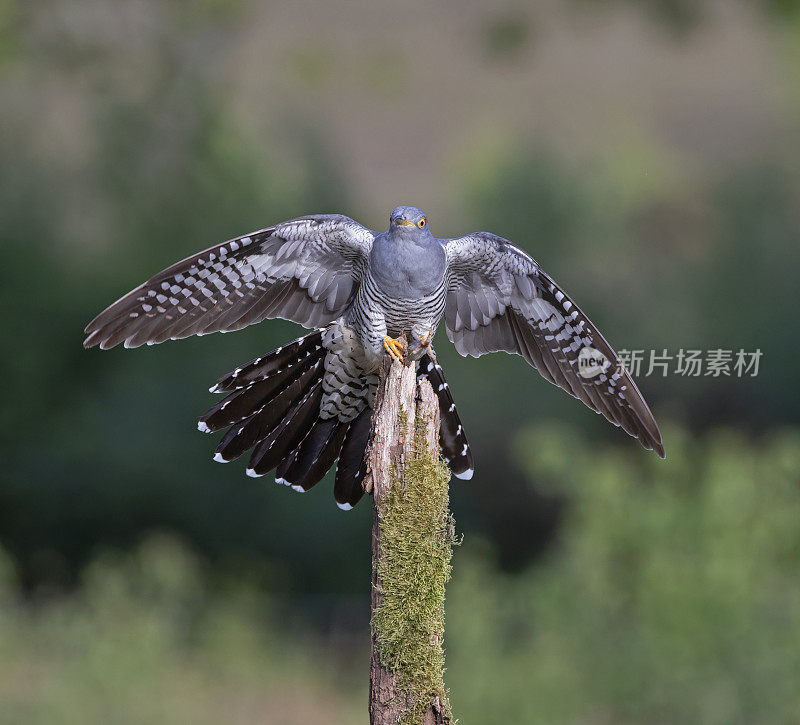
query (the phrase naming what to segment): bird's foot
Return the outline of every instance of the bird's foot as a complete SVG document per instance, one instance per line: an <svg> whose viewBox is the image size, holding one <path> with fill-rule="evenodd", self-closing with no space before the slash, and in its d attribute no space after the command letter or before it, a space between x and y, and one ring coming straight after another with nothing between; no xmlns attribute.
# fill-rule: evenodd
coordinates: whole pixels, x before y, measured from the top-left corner
<svg viewBox="0 0 800 725"><path fill-rule="evenodd" d="M437 358L432 346L432 340L434 335L434 331L432 329L425 337L421 339L421 346L427 353L433 363L437 363Z"/></svg>
<svg viewBox="0 0 800 725"><path fill-rule="evenodd" d="M432 347L432 342L434 331L430 330L428 334L419 338L419 342L409 353L409 357L415 360L421 357L425 352L435 364L437 361L436 355Z"/></svg>
<svg viewBox="0 0 800 725"><path fill-rule="evenodd" d="M393 359L403 362L403 357L404 347L401 342L393 338L384 335L383 340L383 344L386 351Z"/></svg>

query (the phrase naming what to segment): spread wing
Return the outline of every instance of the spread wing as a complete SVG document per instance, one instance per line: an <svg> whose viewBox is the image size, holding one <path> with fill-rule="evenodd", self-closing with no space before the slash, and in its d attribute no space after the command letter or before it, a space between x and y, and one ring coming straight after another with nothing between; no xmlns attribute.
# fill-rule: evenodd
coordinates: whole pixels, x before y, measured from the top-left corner
<svg viewBox="0 0 800 725"><path fill-rule="evenodd" d="M219 244L173 265L124 296L101 313L86 328L85 347L99 346L108 349L122 342L129 348L218 331L234 331L267 318L284 318L308 327L324 326L342 314L357 288L367 261L374 234L348 217L337 215L321 215L299 218Z"/></svg>
<svg viewBox="0 0 800 725"><path fill-rule="evenodd" d="M637 386L621 364L615 352L587 317L531 257L513 243L491 234L479 232L446 242L448 285L445 313L447 334L460 354L477 357L488 352L504 351L521 355L545 377L639 440L644 447L664 456L660 431Z"/></svg>

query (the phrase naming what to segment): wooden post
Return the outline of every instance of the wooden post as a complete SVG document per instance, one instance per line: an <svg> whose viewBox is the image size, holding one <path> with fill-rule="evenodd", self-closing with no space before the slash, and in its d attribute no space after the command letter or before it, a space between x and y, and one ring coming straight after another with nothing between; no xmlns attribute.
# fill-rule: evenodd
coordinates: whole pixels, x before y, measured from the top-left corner
<svg viewBox="0 0 800 725"><path fill-rule="evenodd" d="M439 454L439 409L437 399L427 379L418 386L414 366L406 366L386 356L382 367L373 416L373 431L364 486L374 497L374 517L372 539L372 595L370 683L369 708L371 725L406 723L441 725L451 722L449 704L443 682L444 588L449 577L454 533L453 521L449 511L448 484L450 475Z"/></svg>

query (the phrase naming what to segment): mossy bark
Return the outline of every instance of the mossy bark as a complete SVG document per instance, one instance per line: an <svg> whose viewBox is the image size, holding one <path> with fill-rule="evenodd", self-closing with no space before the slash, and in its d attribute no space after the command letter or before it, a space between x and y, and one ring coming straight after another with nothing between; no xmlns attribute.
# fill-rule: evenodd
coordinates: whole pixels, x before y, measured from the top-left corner
<svg viewBox="0 0 800 725"><path fill-rule="evenodd" d="M372 646L370 684L370 722L374 725L423 723L432 725L450 723L450 709L444 684L444 611L445 585L449 578L455 527L449 511L449 472L439 455L439 412L437 399L427 380L417 386L415 369L389 360L383 365L373 421L373 436L365 485L374 494L372 621Z"/></svg>

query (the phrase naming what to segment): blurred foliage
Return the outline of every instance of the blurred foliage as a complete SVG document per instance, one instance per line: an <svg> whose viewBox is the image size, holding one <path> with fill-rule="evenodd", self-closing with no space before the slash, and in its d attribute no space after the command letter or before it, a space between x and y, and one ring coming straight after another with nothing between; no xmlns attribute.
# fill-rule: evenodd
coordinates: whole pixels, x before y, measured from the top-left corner
<svg viewBox="0 0 800 725"><path fill-rule="evenodd" d="M447 607L448 680L455 714L463 713L465 722L628 723L786 723L796 721L800 706L797 681L800 665L800 584L796 575L800 559L800 433L787 429L755 443L732 431L714 432L698 440L675 428L667 430L670 447L669 466L610 448L593 448L572 432L546 428L521 435L518 445L533 481L569 481L573 496L557 548L541 563L517 578L498 573L491 556L468 540L457 553Z"/></svg>
<svg viewBox="0 0 800 725"><path fill-rule="evenodd" d="M666 30L679 38L699 28L717 8L712 0L573 0L574 4L584 10L591 7L596 10L606 7L626 5L648 15L653 21L655 26ZM740 4L758 11L768 18L780 22L797 18L800 13L800 1L796 0L739 0Z"/></svg>
<svg viewBox="0 0 800 725"><path fill-rule="evenodd" d="M484 22L481 29L481 37L485 55L489 60L499 62L518 62L526 48L532 44L534 35L532 22L528 14L521 7L511 10L507 9L493 12Z"/></svg>
<svg viewBox="0 0 800 725"><path fill-rule="evenodd" d="M86 571L80 596L50 601L33 608L22 606L6 578L0 587L0 697L3 722L51 725L78 723L272 723L332 725L359 722L366 702L366 683L355 679L356 669L348 664L350 642L332 637L328 643L287 626L273 604L258 591L240 585L222 595L212 593L204 583L197 558L173 539L155 536L127 556L100 555Z"/></svg>
<svg viewBox="0 0 800 725"><path fill-rule="evenodd" d="M362 69L365 87L377 97L396 98L402 98L408 82L406 64L404 59L393 51L381 50L373 53Z"/></svg>
<svg viewBox="0 0 800 725"><path fill-rule="evenodd" d="M572 430L548 427L526 429L515 443L528 479L560 487L567 481L572 499L557 546L547 557L514 577L498 571L491 547L471 534L457 551L447 601L447 683L460 722L633 723L785 723L797 721L800 630L800 431L786 428L754 442L729 429L696 438L677 428L669 428L670 466L607 445L595 446ZM149 539L129 555L100 554L84 572L80 594L26 606L19 600L10 565L0 557L0 697L6 718L18 723L127 722L361 722L366 711L367 621L354 630L337 623L325 635L308 628L279 601L238 580L220 584L195 557L173 539L160 536Z"/></svg>

